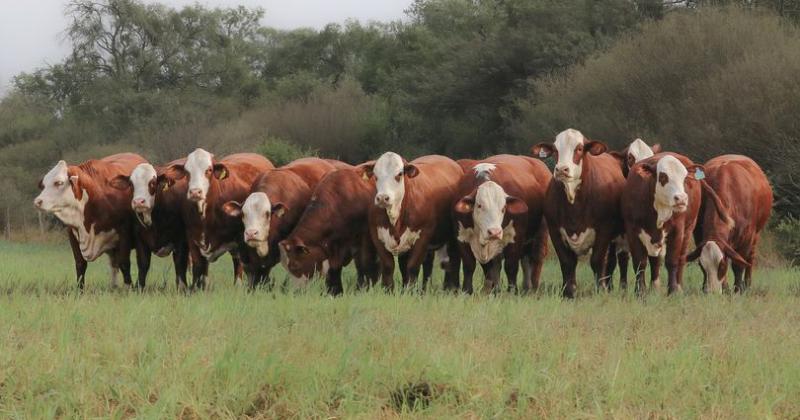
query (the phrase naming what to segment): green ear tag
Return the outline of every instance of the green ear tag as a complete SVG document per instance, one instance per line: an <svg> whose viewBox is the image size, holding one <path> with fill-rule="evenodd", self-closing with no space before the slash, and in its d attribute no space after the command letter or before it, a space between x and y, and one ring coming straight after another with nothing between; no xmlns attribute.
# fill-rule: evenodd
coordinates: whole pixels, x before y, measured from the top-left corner
<svg viewBox="0 0 800 420"><path fill-rule="evenodd" d="M697 180L701 180L705 178L705 175L702 169L697 169L695 172L695 179Z"/></svg>

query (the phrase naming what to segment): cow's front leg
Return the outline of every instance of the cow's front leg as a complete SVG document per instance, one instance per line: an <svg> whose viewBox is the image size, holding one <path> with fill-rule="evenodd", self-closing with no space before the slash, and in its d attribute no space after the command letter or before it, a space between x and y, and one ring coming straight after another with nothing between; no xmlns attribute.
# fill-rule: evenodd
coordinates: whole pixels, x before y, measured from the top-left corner
<svg viewBox="0 0 800 420"><path fill-rule="evenodd" d="M383 248L381 243L381 247L376 249L380 263L381 273L381 282L385 290L389 291L394 289L394 271L395 265L394 256L384 248Z"/></svg>
<svg viewBox="0 0 800 420"><path fill-rule="evenodd" d="M132 287L132 281L130 259L130 254L134 245L131 230L123 230L120 235L119 246L116 248L116 252L111 251L117 255L111 258L116 259L116 265L120 270L122 272L124 284L128 287Z"/></svg>
<svg viewBox="0 0 800 420"><path fill-rule="evenodd" d="M601 237L598 237L593 247L590 259L590 264L594 274L596 289L598 291L606 291L610 290L609 284L610 276L606 271L608 259L608 254L610 246L610 241L604 238L608 235L597 235Z"/></svg>
<svg viewBox="0 0 800 420"><path fill-rule="evenodd" d="M635 292L638 297L644 295L646 289L645 276L645 271L647 264L647 256L646 249L632 229L630 229L627 234L627 238L635 276Z"/></svg>
<svg viewBox="0 0 800 420"><path fill-rule="evenodd" d="M443 289L449 291L458 291L460 286L460 275L461 255L458 242L453 237L447 244L446 253L446 261L441 257L441 267L444 272Z"/></svg>
<svg viewBox="0 0 800 420"><path fill-rule="evenodd" d="M435 257L435 251L431 250L427 252L427 253L423 262L422 268L423 274L422 285L422 289L424 292L427 288L428 283L432 275L433 268Z"/></svg>
<svg viewBox="0 0 800 420"><path fill-rule="evenodd" d="M407 281L407 286L413 286L417 283L421 266L425 259L428 253L428 246L430 242L430 236L423 235L421 238L419 238L408 253L407 257L405 270Z"/></svg>
<svg viewBox="0 0 800 420"><path fill-rule="evenodd" d="M83 257L80 250L79 242L70 229L68 235L69 241L73 254L76 273L76 279L79 291L83 293L85 281L85 274L87 269L88 263Z"/></svg>
<svg viewBox="0 0 800 420"><path fill-rule="evenodd" d="M526 291L537 291L540 285L543 266L548 252L547 239L547 228L543 219L534 236L530 249L530 253L528 259L529 263L526 265L523 259L523 289ZM525 269L529 266L529 273L525 275Z"/></svg>
<svg viewBox="0 0 800 420"><path fill-rule="evenodd" d="M498 291L500 280L500 275L502 267L502 253L485 264L481 264L484 275L484 283L482 289L482 294L488 294Z"/></svg>
<svg viewBox="0 0 800 420"><path fill-rule="evenodd" d="M621 290L623 291L627 290L628 276L628 271L629 259L630 255L628 251L619 251L618 249L616 257L618 261L619 270L620 274L620 278L619 285Z"/></svg>
<svg viewBox="0 0 800 420"><path fill-rule="evenodd" d="M243 281L244 273L244 264L240 255L236 252L231 251L230 254L232 259L234 279L234 286L241 286L245 283Z"/></svg>
<svg viewBox="0 0 800 420"><path fill-rule="evenodd" d="M204 290L206 287L208 272L208 260L202 256L198 247L194 245L190 245L190 258L192 266L192 289Z"/></svg>
<svg viewBox="0 0 800 420"><path fill-rule="evenodd" d="M463 277L462 290L464 293L471 294L473 293L473 278L476 267L476 260L468 244L459 244L459 248L461 252L461 256L463 271Z"/></svg>
<svg viewBox="0 0 800 420"><path fill-rule="evenodd" d="M617 244L612 240L609 245L604 271L607 278L606 283L608 292L613 290L613 276L615 271L617 267L617 253L618 251Z"/></svg>
<svg viewBox="0 0 800 420"><path fill-rule="evenodd" d="M684 234L680 229L675 229L667 238L667 249L665 259L665 263L668 274L668 296L681 291L682 291L681 264L682 259L686 257L681 252Z"/></svg>
<svg viewBox="0 0 800 420"><path fill-rule="evenodd" d="M189 255L188 248L186 243L180 243L175 245L175 249L173 250L172 257L174 265L176 280L176 289L180 292L185 292L188 288L186 279L187 269L188 271Z"/></svg>
<svg viewBox="0 0 800 420"><path fill-rule="evenodd" d="M650 256L648 257L650 268L651 288L655 290L656 289L660 288L661 284L660 280L661 270L662 261L660 256Z"/></svg>
<svg viewBox="0 0 800 420"><path fill-rule="evenodd" d="M146 278L148 274L151 262L151 251L146 242L138 234L136 237L136 247L137 277L137 286L140 292L144 290L146 283Z"/></svg>
<svg viewBox="0 0 800 420"><path fill-rule="evenodd" d="M500 254L503 258L503 266L507 279L508 284L507 289L509 293L517 293L517 275L519 270L521 255L521 249L512 245L507 247L506 252Z"/></svg>

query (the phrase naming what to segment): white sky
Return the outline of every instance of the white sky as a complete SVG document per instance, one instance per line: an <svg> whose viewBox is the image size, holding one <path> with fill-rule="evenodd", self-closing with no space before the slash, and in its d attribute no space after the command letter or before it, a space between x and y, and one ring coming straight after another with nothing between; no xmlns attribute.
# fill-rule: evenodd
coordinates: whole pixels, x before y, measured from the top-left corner
<svg viewBox="0 0 800 420"><path fill-rule="evenodd" d="M67 25L67 20L63 15L64 7L68 0L0 0L0 96L7 90L13 76L21 72L56 63L67 54L69 45L63 40L63 32ZM285 29L304 27L322 28L326 24L332 22L343 22L350 17L365 22L372 20L385 21L401 19L412 0L161 0L160 2L177 8L197 3L210 7L231 7L240 5L263 8L265 12L264 25ZM156 3L151 0L146 3Z"/></svg>

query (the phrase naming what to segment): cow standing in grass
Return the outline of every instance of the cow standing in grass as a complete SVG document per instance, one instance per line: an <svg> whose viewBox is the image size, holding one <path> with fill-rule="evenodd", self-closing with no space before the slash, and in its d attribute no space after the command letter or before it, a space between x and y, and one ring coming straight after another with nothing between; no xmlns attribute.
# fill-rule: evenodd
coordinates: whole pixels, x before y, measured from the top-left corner
<svg viewBox="0 0 800 420"><path fill-rule="evenodd" d="M637 163L631 168L622 197L622 207L627 239L637 277L636 290L639 295L645 290L644 271L647 264L646 257L665 258L668 275L668 293L672 294L682 290L682 280L689 240L695 227L704 192L716 210L720 210L719 199L716 194L702 179L702 167L684 156L673 153L661 153Z"/></svg>
<svg viewBox="0 0 800 420"><path fill-rule="evenodd" d="M249 194L244 202L230 201L224 205L224 210L230 217L241 218L244 226L243 239L247 247L240 252L248 254L245 268L251 287L255 287L262 282L268 279L271 269L280 262L280 250L277 243L286 238L294 228L312 197L313 192L323 177L338 168L354 168L340 161L315 158L302 158L276 169L268 171L260 175L253 184Z"/></svg>
<svg viewBox="0 0 800 420"><path fill-rule="evenodd" d="M39 185L41 192L34 201L35 208L52 214L67 226L69 239L75 262L78 287L83 291L87 263L95 260L103 254L108 254L111 267L111 287L117 287L117 276L121 270L125 285L132 285L130 269L130 253L135 245L133 226L134 218L130 211L131 191L120 191L109 185L109 181L119 176L129 176L137 165L146 161L140 156L130 153L122 153L95 160L90 160L78 165L69 165L62 159L44 176Z"/></svg>
<svg viewBox="0 0 800 420"><path fill-rule="evenodd" d="M230 252L236 260L242 241L242 225L240 219L230 217L223 209L223 205L230 201L243 201L249 193L253 181L262 173L274 168L271 162L262 156L251 153L242 153L230 155L217 161L212 154L202 149L197 149L186 157L185 164L175 163L168 166L159 177L159 183L164 182L170 187L183 178L187 178L187 193L182 212L185 225L190 258L192 265L193 287L205 288L209 262L213 262L226 252ZM243 270L237 265L235 280L237 284L241 283Z"/></svg>
<svg viewBox="0 0 800 420"><path fill-rule="evenodd" d="M394 285L393 275L395 266L394 257L398 257L403 285L408 286L416 282L421 267L426 260L432 265L433 251L446 247L446 257L442 259L442 266L445 271L444 288L449 289L458 289L459 250L453 230L452 215L452 204L457 200L457 190L463 171L459 164L447 157L435 155L420 157L409 163L396 153L386 152L373 164L365 164L362 168L366 177L375 179L376 187L374 203L369 212L370 234L381 264L381 276L384 287L390 290ZM422 284L424 288L431 273L426 270Z"/></svg>
<svg viewBox="0 0 800 420"><path fill-rule="evenodd" d="M580 131L569 129L557 135L554 143L540 143L532 148L532 153L540 158L555 157L556 161L553 178L546 193L544 211L551 239L560 262L563 280L563 296L574 299L577 291L576 268L578 257L591 253L590 261L597 289L608 289L610 276L606 264L608 252L613 240L623 234L623 224L620 212L619 201L625 182L620 165L616 158L606 153L607 148L605 144L585 138Z"/></svg>
<svg viewBox="0 0 800 420"><path fill-rule="evenodd" d="M547 251L547 236L543 213L544 196L552 176L548 168L542 162L529 157L509 155L500 155L477 161L459 161L464 171L457 194L459 198L453 206L453 214L464 274L462 289L469 294L473 292L472 280L477 261L482 266L485 277L484 291L494 290L499 284L501 265L504 265L509 291L516 291L518 270L521 264L523 271L523 289L527 291L538 289L542 267Z"/></svg>
<svg viewBox="0 0 800 420"><path fill-rule="evenodd" d="M757 163L748 157L737 155L723 155L710 160L704 164L705 175L707 182L719 197L723 211L719 211L713 200L704 200L696 228L694 232L696 248L687 258L691 261L699 258L704 275L704 291L718 292L727 286L727 270L730 261L734 275L734 291L742 292L750 287L760 233L765 227L771 214L773 195L768 179Z"/></svg>
<svg viewBox="0 0 800 420"><path fill-rule="evenodd" d="M374 248L370 239L368 227L368 214L375 192L375 185L362 177L363 170L358 167L354 169L338 169L325 176L316 187L309 202L296 225L288 237L279 243L282 263L298 283L304 283L317 273L325 276L328 293L336 296L344 292L341 275L342 268L355 259L358 288L365 288L369 282L375 283L377 274L377 266Z"/></svg>

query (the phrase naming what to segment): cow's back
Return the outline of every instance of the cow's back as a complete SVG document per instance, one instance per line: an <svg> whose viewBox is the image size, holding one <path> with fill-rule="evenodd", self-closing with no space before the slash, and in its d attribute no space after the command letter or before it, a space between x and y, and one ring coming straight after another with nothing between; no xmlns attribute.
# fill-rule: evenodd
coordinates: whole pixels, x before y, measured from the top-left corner
<svg viewBox="0 0 800 420"><path fill-rule="evenodd" d="M755 226L757 231L763 230L770 216L773 199L772 189L766 176L758 164L750 158L739 155L722 155L708 161L704 166L707 182L715 191L727 208L736 226ZM704 213L715 210L710 206L705 206Z"/></svg>
<svg viewBox="0 0 800 420"><path fill-rule="evenodd" d="M225 157L218 162L225 165L228 170L227 176L220 181L220 194L221 198L218 204L221 205L228 201L237 201L242 202L246 197L253 183L259 175L274 168L274 165L266 158L260 155L253 153L237 153Z"/></svg>
<svg viewBox="0 0 800 420"><path fill-rule="evenodd" d="M290 171L299 177L313 190L325 175L337 169L336 161L327 159L323 159L312 157L298 159L278 169L281 170ZM339 162L341 165L337 165L343 168L347 167L352 168L352 166Z"/></svg>
<svg viewBox="0 0 800 420"><path fill-rule="evenodd" d="M97 182L104 182L110 180L119 175L129 177L134 168L140 164L148 162L141 156L134 153L119 153L99 159L89 160L79 165L84 172L95 178Z"/></svg>
<svg viewBox="0 0 800 420"><path fill-rule="evenodd" d="M416 217L420 211L434 213L436 218L443 217L449 217L450 211L450 206L456 198L459 184L464 172L461 166L450 158L438 155L430 155L418 158L410 162L418 168L419 174L415 177L409 179L406 188L406 194L412 196L411 200L404 201L404 206L407 204L411 206L412 219Z"/></svg>

